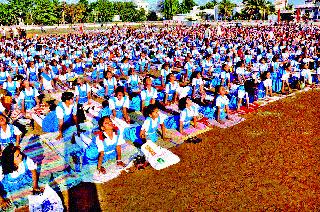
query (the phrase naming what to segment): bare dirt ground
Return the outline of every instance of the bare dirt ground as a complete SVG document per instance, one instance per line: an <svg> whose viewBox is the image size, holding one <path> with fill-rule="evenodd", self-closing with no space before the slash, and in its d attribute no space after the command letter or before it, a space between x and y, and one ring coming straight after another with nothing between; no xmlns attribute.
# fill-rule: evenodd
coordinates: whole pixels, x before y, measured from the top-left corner
<svg viewBox="0 0 320 212"><path fill-rule="evenodd" d="M271 104L247 116L245 121L231 128L225 129L215 128L211 131L202 135L203 142L196 144L184 144L171 150L182 158L180 163L161 171L156 171L149 167L145 170L123 175L116 179L104 184L82 184L64 193L64 203L69 211L132 211L159 210L163 211L180 210L248 210L252 211L273 210L302 210L320 210L320 90L299 94Z"/></svg>

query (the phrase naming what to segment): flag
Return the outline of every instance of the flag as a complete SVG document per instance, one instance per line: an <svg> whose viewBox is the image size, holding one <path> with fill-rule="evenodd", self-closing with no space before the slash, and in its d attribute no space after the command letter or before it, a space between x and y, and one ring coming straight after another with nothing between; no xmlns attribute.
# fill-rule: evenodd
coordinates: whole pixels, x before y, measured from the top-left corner
<svg viewBox="0 0 320 212"><path fill-rule="evenodd" d="M300 9L297 9L296 12L296 19L298 23L300 20Z"/></svg>

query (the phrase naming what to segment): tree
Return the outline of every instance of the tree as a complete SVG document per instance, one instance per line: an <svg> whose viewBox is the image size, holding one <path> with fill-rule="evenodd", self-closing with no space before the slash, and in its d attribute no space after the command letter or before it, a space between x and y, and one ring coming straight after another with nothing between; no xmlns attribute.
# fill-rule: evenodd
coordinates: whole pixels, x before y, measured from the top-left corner
<svg viewBox="0 0 320 212"><path fill-rule="evenodd" d="M163 5L164 12L163 10L164 16L167 20L172 19L173 16L177 14L179 7L179 0L164 0L164 7Z"/></svg>
<svg viewBox="0 0 320 212"><path fill-rule="evenodd" d="M219 10L220 16L221 14L224 18L228 17L231 17L232 15L233 10L236 5L237 4L235 4L229 0L221 0L223 1L219 2Z"/></svg>
<svg viewBox="0 0 320 212"><path fill-rule="evenodd" d="M275 11L274 6L272 3L266 0L243 0L243 3L245 7L244 11L247 13L250 19L265 19L267 16Z"/></svg>
<svg viewBox="0 0 320 212"><path fill-rule="evenodd" d="M33 15L32 16L28 18L35 24L51 25L55 24L59 22L59 17L55 10L55 6L53 1L51 0L38 0L36 1L31 13Z"/></svg>
<svg viewBox="0 0 320 212"><path fill-rule="evenodd" d="M116 13L115 12L114 7L112 2L105 0L98 0L95 6L97 6L94 8L94 12L97 17L96 17L98 22L107 22L112 21L113 18Z"/></svg>
<svg viewBox="0 0 320 212"><path fill-rule="evenodd" d="M189 11L193 9L193 7L197 5L194 1L195 0L183 0L182 3L183 5L184 3L184 5Z"/></svg>
<svg viewBox="0 0 320 212"><path fill-rule="evenodd" d="M212 0L212 1L206 3L205 5L201 6L200 7L201 10L208 9L214 9L217 4L218 4L216 0Z"/></svg>
<svg viewBox="0 0 320 212"><path fill-rule="evenodd" d="M150 11L148 15L147 16L147 20L150 21L157 21L158 19L157 15L155 11Z"/></svg>
<svg viewBox="0 0 320 212"><path fill-rule="evenodd" d="M9 12L9 5L4 3L0 3L0 23L3 25L9 25L14 24L14 20L15 21L13 14Z"/></svg>

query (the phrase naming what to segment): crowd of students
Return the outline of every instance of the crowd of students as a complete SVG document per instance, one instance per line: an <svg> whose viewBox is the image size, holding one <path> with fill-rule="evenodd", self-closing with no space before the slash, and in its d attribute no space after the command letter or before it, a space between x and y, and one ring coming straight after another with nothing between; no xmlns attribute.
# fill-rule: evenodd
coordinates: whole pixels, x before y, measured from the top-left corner
<svg viewBox="0 0 320 212"><path fill-rule="evenodd" d="M139 125L139 139L146 139L155 142L159 139L158 127L163 140L171 139L166 135L166 117L161 115L161 110L166 110L166 105L177 104L180 111L176 128L182 135L192 124L197 128L197 119L203 108L208 108L210 112L203 115L222 123L229 119L230 110L240 110L241 105L248 106L253 101L278 95L286 95L294 89L301 89L305 86L316 86L320 80L320 59L319 27L293 25L232 27L199 25L195 27L178 26L158 27L147 26L140 28L114 27L103 30L86 31L84 34L50 35L19 39L2 37L0 45L0 86L2 90L3 100L0 106L0 114L1 162L0 179L6 190L15 189L7 182L12 181L26 173L33 182L34 191L39 191L35 170L36 165L20 151L21 131L8 120L12 111L18 108L24 116L33 108L43 103L43 98L55 92L62 92L62 98L56 100L56 106L51 100L50 107L51 111L43 121L43 132L59 132L57 139L63 138L63 131L74 124L80 132L79 108L98 99L102 102L102 108L97 118L99 128L95 133L95 147L88 148L85 156L87 160L97 164L97 169L102 173L106 172L103 166L103 161L116 157L118 166L126 165L121 161L121 146L125 140L113 122L114 116L126 123ZM141 111L145 118L144 122L140 125L130 118L132 111ZM0 195L0 202L4 205L10 204L4 195Z"/></svg>

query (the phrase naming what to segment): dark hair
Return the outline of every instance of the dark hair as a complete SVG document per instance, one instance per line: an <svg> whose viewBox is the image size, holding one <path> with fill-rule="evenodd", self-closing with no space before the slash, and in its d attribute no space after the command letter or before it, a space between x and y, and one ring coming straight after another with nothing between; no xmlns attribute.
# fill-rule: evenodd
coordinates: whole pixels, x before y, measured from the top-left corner
<svg viewBox="0 0 320 212"><path fill-rule="evenodd" d="M150 116L150 115L154 110L158 109L158 105L157 107L155 104L151 104L147 106L144 110L143 114L146 118Z"/></svg>
<svg viewBox="0 0 320 212"><path fill-rule="evenodd" d="M1 159L2 170L4 175L9 174L17 170L18 168L19 167L14 164L14 154L19 148L15 146L11 143L3 150L2 154ZM26 155L21 152L23 159L24 160L26 159Z"/></svg>
<svg viewBox="0 0 320 212"><path fill-rule="evenodd" d="M69 100L73 98L74 98L74 94L71 92L64 92L63 94L62 92L62 97L61 98L62 102L66 102L64 101Z"/></svg>
<svg viewBox="0 0 320 212"><path fill-rule="evenodd" d="M188 97L184 97L180 99L178 105L180 111L181 109L181 111L185 109L186 108L186 104Z"/></svg>
<svg viewBox="0 0 320 212"><path fill-rule="evenodd" d="M191 75L190 80L192 83L193 78L196 78L199 72L200 74L202 73L198 71L194 71Z"/></svg>
<svg viewBox="0 0 320 212"><path fill-rule="evenodd" d="M104 122L106 119L110 119L111 122L111 120L110 116L103 116L103 117L99 119L98 124L99 130L102 131L102 127ZM113 130L117 135L118 133L118 128L114 128ZM107 138L106 137L103 132L102 135L103 139Z"/></svg>
<svg viewBox="0 0 320 212"><path fill-rule="evenodd" d="M218 96L219 95L219 91L221 87L225 87L221 85L217 85L215 88L215 96Z"/></svg>
<svg viewBox="0 0 320 212"><path fill-rule="evenodd" d="M109 107L109 101L108 100L104 100L102 103L102 107L104 108Z"/></svg>
<svg viewBox="0 0 320 212"><path fill-rule="evenodd" d="M122 86L118 86L115 91L115 95L116 97L118 93L121 92L124 94L125 92L124 91L124 87Z"/></svg>
<svg viewBox="0 0 320 212"><path fill-rule="evenodd" d="M173 73L169 73L166 77L166 84L169 83L170 79L171 76L175 76L174 75Z"/></svg>

